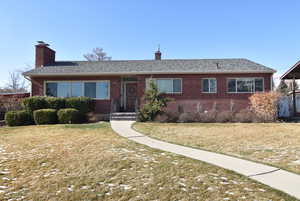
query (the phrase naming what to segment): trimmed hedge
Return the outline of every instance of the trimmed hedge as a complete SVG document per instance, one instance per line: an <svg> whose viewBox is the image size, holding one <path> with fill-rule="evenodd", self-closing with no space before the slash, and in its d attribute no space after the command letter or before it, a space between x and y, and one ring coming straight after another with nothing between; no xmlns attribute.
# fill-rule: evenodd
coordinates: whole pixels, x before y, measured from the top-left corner
<svg viewBox="0 0 300 201"><path fill-rule="evenodd" d="M45 99L45 97L38 96L34 96L32 97L26 98L22 100L22 105L25 110L31 113L32 113L36 110L43 109L47 108L48 105Z"/></svg>
<svg viewBox="0 0 300 201"><path fill-rule="evenodd" d="M9 111L5 113L5 121L8 126L17 126L28 125L33 124L33 121L31 113L27 111L23 110L19 111Z"/></svg>
<svg viewBox="0 0 300 201"><path fill-rule="evenodd" d="M94 102L91 98L85 97L72 97L68 98L50 97L36 96L35 96L23 99L22 104L23 108L28 111L31 112L41 109L54 109L59 110L65 108L72 108L77 109L80 113L85 114L94 110L95 104L94 106Z"/></svg>
<svg viewBox="0 0 300 201"><path fill-rule="evenodd" d="M53 124L57 123L57 117L56 110L54 109L41 109L33 112L33 115L35 124L39 125L46 124Z"/></svg>
<svg viewBox="0 0 300 201"><path fill-rule="evenodd" d="M47 102L47 108L51 109L54 109L59 110L65 108L65 100L64 98L54 97L45 97L45 101ZM42 108L45 109L46 109L46 108Z"/></svg>
<svg viewBox="0 0 300 201"><path fill-rule="evenodd" d="M77 110L77 112L67 110L61 114L61 122L66 123L80 123L86 121L86 114L93 111L95 107L94 102L91 98L85 97L77 97L63 98L53 97L33 96L35 97L30 97L22 100L22 105L24 109L30 113L33 117L35 124L54 124L58 122L58 118L56 112L56 111L67 108L69 109L72 108Z"/></svg>
<svg viewBox="0 0 300 201"><path fill-rule="evenodd" d="M59 122L60 123L65 124L80 123L81 121L81 116L82 116L78 110L73 108L67 108L65 109L60 109L57 113L58 118Z"/></svg>
<svg viewBox="0 0 300 201"><path fill-rule="evenodd" d="M87 97L72 97L64 99L66 100L65 104L66 108L74 108L78 110L81 114L85 114L94 110L94 103L92 99Z"/></svg>

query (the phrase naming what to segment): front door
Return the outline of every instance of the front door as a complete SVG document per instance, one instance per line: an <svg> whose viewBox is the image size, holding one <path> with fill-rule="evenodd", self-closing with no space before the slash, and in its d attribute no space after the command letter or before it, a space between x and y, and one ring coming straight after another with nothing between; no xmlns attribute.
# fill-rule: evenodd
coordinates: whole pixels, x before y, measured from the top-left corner
<svg viewBox="0 0 300 201"><path fill-rule="evenodd" d="M137 97L137 83L126 83L126 106L125 110L129 112L134 112L135 110L135 105Z"/></svg>

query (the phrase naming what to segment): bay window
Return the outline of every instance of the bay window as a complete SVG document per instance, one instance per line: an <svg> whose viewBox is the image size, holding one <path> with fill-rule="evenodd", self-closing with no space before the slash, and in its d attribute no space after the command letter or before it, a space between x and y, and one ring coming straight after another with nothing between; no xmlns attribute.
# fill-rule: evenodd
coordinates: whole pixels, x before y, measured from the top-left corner
<svg viewBox="0 0 300 201"><path fill-rule="evenodd" d="M60 97L79 97L83 96L98 99L109 99L109 91L110 87L109 85L109 81L47 81L45 84L45 95L47 96Z"/></svg>
<svg viewBox="0 0 300 201"><path fill-rule="evenodd" d="M248 93L259 92L263 92L264 90L264 79L262 78L229 78L227 81L227 91L230 93Z"/></svg>

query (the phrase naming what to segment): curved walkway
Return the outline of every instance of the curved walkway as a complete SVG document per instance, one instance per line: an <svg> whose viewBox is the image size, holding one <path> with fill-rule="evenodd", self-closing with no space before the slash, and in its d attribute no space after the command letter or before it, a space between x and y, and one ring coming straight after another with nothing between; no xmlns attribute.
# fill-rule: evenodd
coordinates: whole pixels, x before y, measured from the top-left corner
<svg viewBox="0 0 300 201"><path fill-rule="evenodd" d="M251 178L255 180L291 195L300 200L300 175L299 175L270 166L233 157L225 155L202 150L198 149L191 148L183 146L165 142L148 137L140 133L135 131L131 128L134 121L111 121L111 125L112 129L120 135L138 143L157 149L173 153L209 163L226 169L231 170L240 174Z"/></svg>

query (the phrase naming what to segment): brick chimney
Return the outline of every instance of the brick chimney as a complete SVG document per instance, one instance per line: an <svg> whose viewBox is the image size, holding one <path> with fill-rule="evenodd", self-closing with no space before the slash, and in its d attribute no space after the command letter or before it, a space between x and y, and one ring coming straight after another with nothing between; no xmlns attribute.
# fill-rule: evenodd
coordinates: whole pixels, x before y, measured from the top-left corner
<svg viewBox="0 0 300 201"><path fill-rule="evenodd" d="M49 48L49 44L47 44L42 41L38 41L38 44L34 46L36 47L35 64L36 68L37 68L53 64L55 63L55 51Z"/></svg>
<svg viewBox="0 0 300 201"><path fill-rule="evenodd" d="M160 47L158 47L158 49L155 53L155 60L161 60L161 56Z"/></svg>

